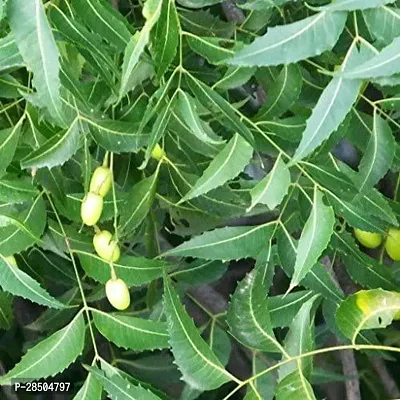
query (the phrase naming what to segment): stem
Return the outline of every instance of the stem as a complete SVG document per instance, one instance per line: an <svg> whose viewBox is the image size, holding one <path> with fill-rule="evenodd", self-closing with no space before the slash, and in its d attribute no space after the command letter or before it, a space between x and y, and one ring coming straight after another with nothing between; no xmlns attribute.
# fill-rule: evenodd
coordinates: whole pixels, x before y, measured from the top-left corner
<svg viewBox="0 0 400 400"><path fill-rule="evenodd" d="M84 292L82 284L80 279L78 270L72 249L71 250L69 239L65 231L61 220L56 209L49 193L45 190L46 195L49 201L51 207L54 213L64 238L73 266L78 285L84 307L81 311L85 311L88 322L89 329L92 341L96 360L99 356L99 353L97 347L94 332L91 323L91 319L88 306Z"/></svg>

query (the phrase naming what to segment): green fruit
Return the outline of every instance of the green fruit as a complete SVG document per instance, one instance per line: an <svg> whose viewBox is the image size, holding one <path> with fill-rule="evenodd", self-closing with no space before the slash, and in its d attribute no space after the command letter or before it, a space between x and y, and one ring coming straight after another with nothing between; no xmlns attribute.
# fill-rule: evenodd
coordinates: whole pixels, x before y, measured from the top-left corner
<svg viewBox="0 0 400 400"><path fill-rule="evenodd" d="M354 229L354 232L356 237L361 244L366 247L371 249L376 248L381 244L383 239L381 234L376 233L372 233L360 230L361 229Z"/></svg>
<svg viewBox="0 0 400 400"><path fill-rule="evenodd" d="M156 145L153 150L150 156L158 161L160 161L163 157L164 159L165 154L166 154L164 150L161 148L159 144L156 144Z"/></svg>
<svg viewBox="0 0 400 400"><path fill-rule="evenodd" d="M111 187L112 183L112 173L110 169L103 166L99 166L94 172L90 184L90 192L93 192L103 197L108 193Z"/></svg>
<svg viewBox="0 0 400 400"><path fill-rule="evenodd" d="M111 305L118 310L124 310L128 308L130 304L130 295L129 290L125 282L121 279L116 279L114 280L110 279L106 284L106 289L105 287L107 297Z"/></svg>
<svg viewBox="0 0 400 400"><path fill-rule="evenodd" d="M390 257L391 258L396 261L400 261L400 230L398 229L394 229L394 228L389 230L386 242L385 248L387 252Z"/></svg>
<svg viewBox="0 0 400 400"><path fill-rule="evenodd" d="M11 256L5 257L5 258L8 263L9 264L14 267L18 267L17 262L14 256L12 254Z"/></svg>
<svg viewBox="0 0 400 400"><path fill-rule="evenodd" d="M92 226L96 224L100 218L103 208L103 198L99 195L90 191L83 200L81 207L81 217L83 222L88 226Z"/></svg>
<svg viewBox="0 0 400 400"><path fill-rule="evenodd" d="M112 235L109 231L105 230L95 234L93 238L93 244L96 251L99 256L103 259L109 262L117 262L120 257L120 249L117 243L112 239Z"/></svg>

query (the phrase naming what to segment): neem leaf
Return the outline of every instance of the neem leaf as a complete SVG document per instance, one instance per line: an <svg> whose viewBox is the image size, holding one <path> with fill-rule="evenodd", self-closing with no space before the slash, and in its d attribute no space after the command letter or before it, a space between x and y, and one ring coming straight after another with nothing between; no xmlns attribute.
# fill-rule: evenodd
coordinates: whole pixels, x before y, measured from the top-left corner
<svg viewBox="0 0 400 400"><path fill-rule="evenodd" d="M182 244L174 249L168 251L162 256L188 256L212 260L234 260L251 257L255 257L259 254L274 232L274 223L267 223L267 224L256 226L232 227L227 227L214 230L193 238Z"/></svg>
<svg viewBox="0 0 400 400"><path fill-rule="evenodd" d="M11 380L26 379L33 380L53 376L67 368L82 352L84 347L85 331L86 327L82 313L79 313L68 325L37 344L28 350L19 363L10 371L5 375L0 378L0 385L10 384Z"/></svg>
<svg viewBox="0 0 400 400"><path fill-rule="evenodd" d="M396 292L391 292L380 289L366 291L364 290L350 296L341 303L336 315L336 320L339 327L345 336L355 342L360 331L366 329L381 329L391 324L395 316L400 310L400 294Z"/></svg>
<svg viewBox="0 0 400 400"><path fill-rule="evenodd" d="M80 127L77 119L75 119L70 126L70 127L63 132L51 138L21 161L22 168L39 168L46 167L51 168L58 165L62 165L74 155L78 149L80 141Z"/></svg>
<svg viewBox="0 0 400 400"><path fill-rule="evenodd" d="M388 123L374 110L373 127L371 133L371 137L363 157L359 165L359 179L360 183L359 187L360 193L374 186L388 171L392 164L395 153L395 140L391 129Z"/></svg>
<svg viewBox="0 0 400 400"><path fill-rule="evenodd" d="M334 0L331 4L324 6L320 8L321 10L332 11L349 11L362 10L372 8L376 8L380 6L394 2L396 0L367 0L369 1L363 0Z"/></svg>
<svg viewBox="0 0 400 400"><path fill-rule="evenodd" d="M0 285L4 291L8 292L16 296L22 297L36 303L46 306L58 309L65 308L64 304L49 295L47 291L41 287L39 283L22 270L10 264L4 256L0 254Z"/></svg>
<svg viewBox="0 0 400 400"><path fill-rule="evenodd" d="M118 276L126 282L128 286L138 286L152 281L162 275L166 265L164 262L157 260L152 260L142 257L136 257L125 255L123 255L118 262L114 263L114 266ZM101 258L94 254L76 250L75 253L78 255L82 265L87 274L94 279L104 284L110 279L110 268L109 263L105 261Z"/></svg>
<svg viewBox="0 0 400 400"><path fill-rule="evenodd" d="M141 31L132 36L125 49L124 58L122 69L121 83L119 91L119 100L132 88L128 86L133 72L145 47L148 43L150 39L150 33L157 21L160 15L163 2L162 0L147 0L143 9L143 14L146 18L146 22Z"/></svg>
<svg viewBox="0 0 400 400"><path fill-rule="evenodd" d="M47 108L49 112L61 126L65 124L62 108L60 93L60 84L59 73L60 67L58 50L41 0L12 0L8 2L8 17L12 33L23 59L27 66L33 73L33 83L37 91L37 100L40 105Z"/></svg>
<svg viewBox="0 0 400 400"><path fill-rule="evenodd" d="M139 351L159 349L168 348L168 335L165 323L128 316L121 315L117 313L106 313L96 309L92 309L93 317L96 327L104 337L113 342L118 346Z"/></svg>
<svg viewBox="0 0 400 400"><path fill-rule="evenodd" d="M164 74L175 57L178 46L179 34L179 17L173 0L163 0L162 5L161 14L158 20L153 42L155 46L154 49L154 60L156 64L157 74L159 78Z"/></svg>
<svg viewBox="0 0 400 400"><path fill-rule="evenodd" d="M202 390L210 390L215 389L227 382L231 381L233 377L226 371L221 363L201 336L194 323L185 310L169 280L170 279L164 278L164 305L168 323L168 330L170 337L170 342L176 363L183 375L183 379L193 387Z"/></svg>
<svg viewBox="0 0 400 400"><path fill-rule="evenodd" d="M96 367L85 367L99 382L108 394L112 400L124 399L125 400L156 400L161 399L150 391L140 386L135 386L118 374L114 374L111 376L106 375L105 373Z"/></svg>
<svg viewBox="0 0 400 400"><path fill-rule="evenodd" d="M343 12L328 12L324 11L299 21L289 24L269 28L266 34L236 53L235 57L226 61L230 65L254 66L268 66L293 63L319 54L326 50L330 50L335 44L344 27L347 17L347 13Z"/></svg>
<svg viewBox="0 0 400 400"><path fill-rule="evenodd" d="M197 197L210 191L222 185L239 174L249 162L253 153L253 147L239 135L235 134L220 153L213 160L198 180L193 188L181 199L179 203L182 203L190 199Z"/></svg>
<svg viewBox="0 0 400 400"><path fill-rule="evenodd" d="M275 162L274 166L267 176L260 181L255 187L250 190L252 200L251 207L247 210L249 211L259 203L265 204L272 210L276 208L281 202L287 193L291 182L290 172L280 155Z"/></svg>
<svg viewBox="0 0 400 400"><path fill-rule="evenodd" d="M333 209L323 203L323 194L315 188L312 208L311 213L305 225L298 244L296 260L293 274L290 285L291 288L295 287L306 275L316 263L328 244L333 231L335 221L335 217Z"/></svg>
<svg viewBox="0 0 400 400"><path fill-rule="evenodd" d="M268 307L267 294L268 296L268 284L264 278L269 264L268 262L259 265L252 270L238 285L231 299L227 317L227 321L230 327L230 331L237 340L249 347L261 351L282 353L283 348L275 337L272 327Z"/></svg>

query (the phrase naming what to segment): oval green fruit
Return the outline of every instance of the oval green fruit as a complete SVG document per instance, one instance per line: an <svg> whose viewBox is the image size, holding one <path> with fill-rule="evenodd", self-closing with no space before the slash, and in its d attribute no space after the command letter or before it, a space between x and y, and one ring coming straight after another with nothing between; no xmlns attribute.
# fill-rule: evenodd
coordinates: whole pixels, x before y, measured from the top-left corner
<svg viewBox="0 0 400 400"><path fill-rule="evenodd" d="M81 217L83 222L88 226L92 226L96 224L100 218L103 208L103 198L99 195L90 191L85 197L82 202L81 209Z"/></svg>
<svg viewBox="0 0 400 400"><path fill-rule="evenodd" d="M107 297L111 305L118 310L124 310L128 308L130 304L130 295L129 290L125 282L121 279L110 279L106 284L106 289L105 287Z"/></svg>
<svg viewBox="0 0 400 400"><path fill-rule="evenodd" d="M393 228L389 230L385 246L386 251L390 257L391 258L396 261L400 261L400 229L395 229Z"/></svg>
<svg viewBox="0 0 400 400"><path fill-rule="evenodd" d="M356 237L359 242L364 246L371 249L376 248L381 244L383 239L381 234L368 232L364 231L361 230L356 228L354 231Z"/></svg>
<svg viewBox="0 0 400 400"><path fill-rule="evenodd" d="M164 159L165 154L166 154L164 150L163 150L159 144L156 144L156 145L153 150L150 156L158 161L160 161L163 157Z"/></svg>
<svg viewBox="0 0 400 400"><path fill-rule="evenodd" d="M93 238L93 244L96 251L99 256L103 259L109 262L117 262L120 257L120 249L117 243L112 239L112 235L109 231L105 230L95 234Z"/></svg>
<svg viewBox="0 0 400 400"><path fill-rule="evenodd" d="M90 192L93 192L103 197L108 193L112 185L112 173L110 169L104 166L99 166L94 172L90 182Z"/></svg>

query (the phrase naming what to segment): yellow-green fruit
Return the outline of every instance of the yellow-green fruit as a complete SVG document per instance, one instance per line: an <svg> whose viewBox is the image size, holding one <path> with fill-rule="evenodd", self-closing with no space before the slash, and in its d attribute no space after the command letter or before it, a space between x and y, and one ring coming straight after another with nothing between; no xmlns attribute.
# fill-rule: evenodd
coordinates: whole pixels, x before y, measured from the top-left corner
<svg viewBox="0 0 400 400"><path fill-rule="evenodd" d="M109 231L105 230L95 234L93 238L93 244L96 251L99 256L105 260L109 262L117 262L120 257L120 249L118 245L112 238L112 234Z"/></svg>
<svg viewBox="0 0 400 400"><path fill-rule="evenodd" d="M153 150L151 154L152 158L157 159L155 160L160 161L165 155L165 151L161 148L159 144L156 144L156 145Z"/></svg>
<svg viewBox="0 0 400 400"><path fill-rule="evenodd" d="M103 198L99 195L90 191L83 200L81 207L81 217L83 222L88 226L92 226L96 224L100 218L103 208Z"/></svg>
<svg viewBox="0 0 400 400"><path fill-rule="evenodd" d="M18 267L17 262L14 256L12 255L10 256L9 256L5 258L8 263L12 266L14 267Z"/></svg>
<svg viewBox="0 0 400 400"><path fill-rule="evenodd" d="M91 179L90 186L90 191L98 194L103 197L108 193L111 187L112 183L112 173L110 169L104 166L100 166L95 170Z"/></svg>
<svg viewBox="0 0 400 400"><path fill-rule="evenodd" d="M118 310L124 310L128 308L130 304L130 295L129 290L125 282L121 279L116 279L114 280L110 279L106 284L106 294L109 301L112 306Z"/></svg>
<svg viewBox="0 0 400 400"><path fill-rule="evenodd" d="M400 261L400 230L398 229L390 229L388 233L388 234L385 247L388 254L392 259L396 261Z"/></svg>
<svg viewBox="0 0 400 400"><path fill-rule="evenodd" d="M381 234L376 233L372 233L360 230L361 229L354 229L354 232L356 237L361 244L366 247L371 249L376 248L381 244L383 239Z"/></svg>

